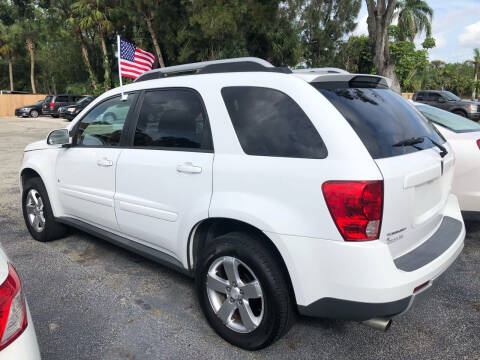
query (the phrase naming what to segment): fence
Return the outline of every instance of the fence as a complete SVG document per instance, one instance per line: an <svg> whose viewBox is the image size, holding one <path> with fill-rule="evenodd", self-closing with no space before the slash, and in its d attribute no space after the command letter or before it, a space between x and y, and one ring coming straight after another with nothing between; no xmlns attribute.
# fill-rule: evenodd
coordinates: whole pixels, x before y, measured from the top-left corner
<svg viewBox="0 0 480 360"><path fill-rule="evenodd" d="M15 108L27 105L31 105L37 101L42 100L47 96L44 94L0 94L0 116L14 116Z"/></svg>

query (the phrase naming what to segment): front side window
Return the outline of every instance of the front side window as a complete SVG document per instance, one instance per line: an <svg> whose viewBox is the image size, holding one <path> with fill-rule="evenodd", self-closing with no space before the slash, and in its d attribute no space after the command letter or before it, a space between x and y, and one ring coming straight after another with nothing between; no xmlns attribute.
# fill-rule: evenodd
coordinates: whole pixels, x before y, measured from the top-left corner
<svg viewBox="0 0 480 360"><path fill-rule="evenodd" d="M448 100L453 101L461 101L461 99L459 97L448 91L445 91L442 93L444 97Z"/></svg>
<svg viewBox="0 0 480 360"><path fill-rule="evenodd" d="M134 146L139 147L144 147L209 150L213 149L209 124L200 95L192 90L182 89L163 89L161 90L149 91L145 93L140 112L134 138Z"/></svg>
<svg viewBox="0 0 480 360"><path fill-rule="evenodd" d="M417 108L426 118L434 123L438 124L447 128L455 132L469 132L480 131L480 124L455 114L434 107L422 105L418 105Z"/></svg>
<svg viewBox="0 0 480 360"><path fill-rule="evenodd" d="M327 157L327 149L318 132L310 120L297 103L287 95L275 89L256 87L226 87L221 90L222 95L236 133L243 151L249 155L319 159Z"/></svg>
<svg viewBox="0 0 480 360"><path fill-rule="evenodd" d="M439 94L437 93L430 93L429 96L429 100L431 101L438 102L440 98L441 98L443 97Z"/></svg>
<svg viewBox="0 0 480 360"><path fill-rule="evenodd" d="M127 100L122 101L120 96L103 101L94 107L87 115L83 117L79 123L75 139L76 146L116 146L119 144L126 118L129 111L135 99L136 94L128 94Z"/></svg>

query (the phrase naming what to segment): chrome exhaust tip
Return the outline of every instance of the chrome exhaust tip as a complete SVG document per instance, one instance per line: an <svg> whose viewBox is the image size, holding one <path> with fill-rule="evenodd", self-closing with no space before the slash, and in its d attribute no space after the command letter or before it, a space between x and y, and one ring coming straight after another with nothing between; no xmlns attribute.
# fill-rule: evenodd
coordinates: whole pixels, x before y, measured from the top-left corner
<svg viewBox="0 0 480 360"><path fill-rule="evenodd" d="M384 332L388 330L393 322L391 318L374 318L360 322L363 324L372 328L380 331L384 331Z"/></svg>

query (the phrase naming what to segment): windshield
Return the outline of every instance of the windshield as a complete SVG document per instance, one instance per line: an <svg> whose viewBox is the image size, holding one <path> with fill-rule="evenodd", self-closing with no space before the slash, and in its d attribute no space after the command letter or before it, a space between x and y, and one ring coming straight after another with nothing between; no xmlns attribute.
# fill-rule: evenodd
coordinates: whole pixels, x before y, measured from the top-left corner
<svg viewBox="0 0 480 360"><path fill-rule="evenodd" d="M442 94L446 99L447 97L447 100L456 101L460 101L461 99L452 93L448 91L443 91Z"/></svg>
<svg viewBox="0 0 480 360"><path fill-rule="evenodd" d="M432 141L424 141L414 146L393 146L396 144L411 138L424 137L441 144L444 142L432 125L423 117L402 97L389 89L375 88L348 88L328 89L322 88L322 83L312 83L340 112L353 128L371 155L375 159L386 158L410 153L434 147Z"/></svg>
<svg viewBox="0 0 480 360"><path fill-rule="evenodd" d="M91 97L84 97L80 99L77 101L77 105L78 104L86 103L90 101Z"/></svg>
<svg viewBox="0 0 480 360"><path fill-rule="evenodd" d="M433 107L426 105L416 105L416 107L426 118L434 123L438 124L447 128L455 132L469 132L480 131L480 124L465 118L449 112Z"/></svg>

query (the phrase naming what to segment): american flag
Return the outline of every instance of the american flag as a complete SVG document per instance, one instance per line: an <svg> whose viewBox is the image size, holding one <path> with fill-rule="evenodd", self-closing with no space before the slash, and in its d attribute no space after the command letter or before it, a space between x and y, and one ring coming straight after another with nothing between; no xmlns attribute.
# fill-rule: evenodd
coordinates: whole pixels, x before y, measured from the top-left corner
<svg viewBox="0 0 480 360"><path fill-rule="evenodd" d="M126 41L120 38L120 59L119 64L120 68L121 76L135 79L141 75L145 72L151 70L153 64L155 60L155 56L153 54L143 50L138 47L134 44Z"/></svg>

